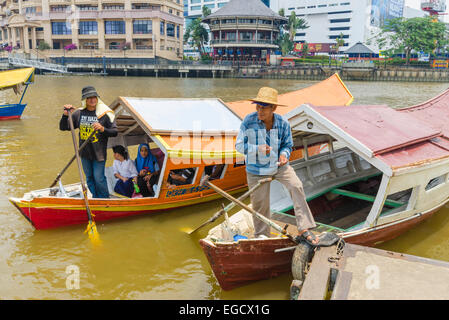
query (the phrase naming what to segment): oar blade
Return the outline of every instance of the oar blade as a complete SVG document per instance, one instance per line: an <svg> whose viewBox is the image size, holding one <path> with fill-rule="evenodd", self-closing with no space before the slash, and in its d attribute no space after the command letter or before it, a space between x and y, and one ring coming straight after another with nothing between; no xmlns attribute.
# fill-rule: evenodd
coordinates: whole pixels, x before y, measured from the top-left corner
<svg viewBox="0 0 449 320"><path fill-rule="evenodd" d="M94 246L101 246L102 244L95 222L96 221L90 221L88 225L85 232L87 233L89 238Z"/></svg>

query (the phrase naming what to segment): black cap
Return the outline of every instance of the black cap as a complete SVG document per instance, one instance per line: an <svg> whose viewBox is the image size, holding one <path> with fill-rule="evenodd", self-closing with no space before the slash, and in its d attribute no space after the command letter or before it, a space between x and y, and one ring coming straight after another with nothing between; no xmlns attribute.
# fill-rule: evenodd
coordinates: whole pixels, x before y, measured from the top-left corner
<svg viewBox="0 0 449 320"><path fill-rule="evenodd" d="M81 100L87 99L87 98L95 96L96 97L100 97L93 86L87 86L82 89L82 98Z"/></svg>

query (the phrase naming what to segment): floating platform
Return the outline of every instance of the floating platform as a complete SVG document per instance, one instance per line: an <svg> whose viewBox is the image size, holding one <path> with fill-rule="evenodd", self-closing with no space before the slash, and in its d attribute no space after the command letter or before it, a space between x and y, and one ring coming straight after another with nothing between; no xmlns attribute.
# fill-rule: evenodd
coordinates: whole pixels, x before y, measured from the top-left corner
<svg viewBox="0 0 449 320"><path fill-rule="evenodd" d="M309 271L305 275L304 280L293 280L291 288L291 298L295 300L411 300L419 299L444 300L449 299L449 262L441 261L404 254L351 244L345 244L344 246L320 247L314 254L308 267ZM296 268L303 264L295 265L294 258L292 268ZM292 270L294 275L296 270Z"/></svg>

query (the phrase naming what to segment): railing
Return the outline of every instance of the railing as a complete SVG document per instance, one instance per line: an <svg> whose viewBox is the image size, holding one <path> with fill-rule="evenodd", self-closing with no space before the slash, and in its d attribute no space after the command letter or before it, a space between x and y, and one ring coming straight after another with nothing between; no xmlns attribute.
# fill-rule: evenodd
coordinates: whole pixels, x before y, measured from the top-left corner
<svg viewBox="0 0 449 320"><path fill-rule="evenodd" d="M211 40L211 44L267 44L274 45L276 41L272 40L264 40L260 39L256 40L241 40L243 39L237 40L232 39L230 40L225 40L213 39L215 40Z"/></svg>
<svg viewBox="0 0 449 320"><path fill-rule="evenodd" d="M44 61L21 58L12 55L8 58L8 62L13 65L23 66L30 67L34 67L40 69L48 70L58 72L64 73L68 72L67 67L58 64L50 63Z"/></svg>

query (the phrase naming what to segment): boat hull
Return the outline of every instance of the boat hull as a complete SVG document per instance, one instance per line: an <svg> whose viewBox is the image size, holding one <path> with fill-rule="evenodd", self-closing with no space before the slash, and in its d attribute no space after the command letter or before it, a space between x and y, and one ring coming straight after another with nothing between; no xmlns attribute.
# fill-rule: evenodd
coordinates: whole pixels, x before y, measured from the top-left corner
<svg viewBox="0 0 449 320"><path fill-rule="evenodd" d="M88 222L87 215L83 199L63 198L36 198L30 201L16 198L9 198L10 201L37 230L57 228L72 225L86 224ZM214 192L209 194L190 198L179 201L166 202L162 202L158 199L147 198L107 199L97 199L89 200L89 206L94 216L94 220L98 222L144 214L148 214L160 212L167 210L189 206L218 199L220 196ZM241 186L227 191L231 194L242 192L246 189L246 186Z"/></svg>
<svg viewBox="0 0 449 320"><path fill-rule="evenodd" d="M292 250L275 253L275 249L290 247L295 245L292 241L286 238L282 239L277 238L275 239L260 239L241 240L237 242L219 243L214 243L209 240L201 239L200 244L219 283L222 289L226 290L230 290L253 282L272 278L291 271L291 262L294 251ZM412 219L406 220L381 227L369 229L365 232L360 234L347 237L342 234L346 242L354 244L372 246L378 243L392 239L407 231L430 217L441 208L442 204L440 207Z"/></svg>
<svg viewBox="0 0 449 320"><path fill-rule="evenodd" d="M10 105L6 105L0 106L0 120L20 119L21 116L26 106L26 104L8 104Z"/></svg>

